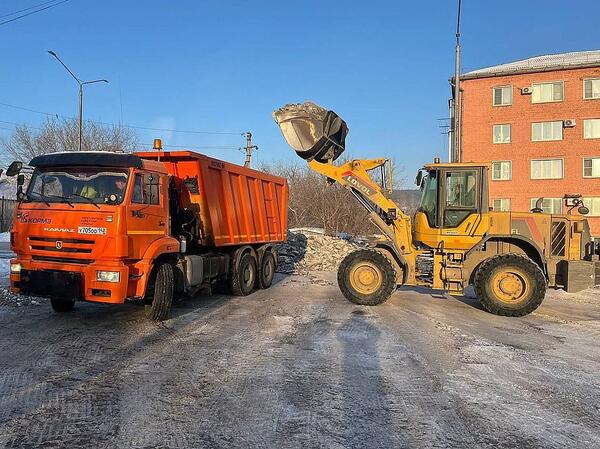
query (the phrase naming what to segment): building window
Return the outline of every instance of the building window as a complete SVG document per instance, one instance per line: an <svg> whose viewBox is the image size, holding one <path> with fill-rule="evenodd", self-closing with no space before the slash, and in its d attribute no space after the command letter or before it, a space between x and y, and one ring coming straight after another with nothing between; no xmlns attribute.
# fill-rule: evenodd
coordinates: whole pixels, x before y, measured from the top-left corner
<svg viewBox="0 0 600 449"><path fill-rule="evenodd" d="M496 211L510 211L511 209L511 199L501 198L503 199L493 199L493 210Z"/></svg>
<svg viewBox="0 0 600 449"><path fill-rule="evenodd" d="M584 99L600 99L600 77L595 79L588 79L584 80Z"/></svg>
<svg viewBox="0 0 600 449"><path fill-rule="evenodd" d="M542 141L563 140L563 121L552 121L550 122L544 122L532 123L532 141Z"/></svg>
<svg viewBox="0 0 600 449"><path fill-rule="evenodd" d="M542 202L541 207L543 209L543 213L552 214L562 214L562 198L544 198ZM531 209L535 209L538 198L531 198Z"/></svg>
<svg viewBox="0 0 600 449"><path fill-rule="evenodd" d="M493 125L493 143L511 143L511 124L500 124L498 125Z"/></svg>
<svg viewBox="0 0 600 449"><path fill-rule="evenodd" d="M493 106L504 106L512 104L512 86L501 86L493 88Z"/></svg>
<svg viewBox="0 0 600 449"><path fill-rule="evenodd" d="M588 119L584 121L584 138L589 139L600 138L600 119Z"/></svg>
<svg viewBox="0 0 600 449"><path fill-rule="evenodd" d="M595 177L600 177L600 158L583 158L583 176L588 178Z"/></svg>
<svg viewBox="0 0 600 449"><path fill-rule="evenodd" d="M512 161L496 161L492 163L492 180L510 180L512 177Z"/></svg>
<svg viewBox="0 0 600 449"><path fill-rule="evenodd" d="M564 84L561 80L561 82L541 83L533 84L532 99L532 103L541 103L562 101L564 98Z"/></svg>
<svg viewBox="0 0 600 449"><path fill-rule="evenodd" d="M590 197L588 198L584 198L583 201L585 206L589 208L590 212L585 216L600 216L600 197Z"/></svg>
<svg viewBox="0 0 600 449"><path fill-rule="evenodd" d="M531 179L559 179L563 178L563 159L546 159L542 160L531 160Z"/></svg>

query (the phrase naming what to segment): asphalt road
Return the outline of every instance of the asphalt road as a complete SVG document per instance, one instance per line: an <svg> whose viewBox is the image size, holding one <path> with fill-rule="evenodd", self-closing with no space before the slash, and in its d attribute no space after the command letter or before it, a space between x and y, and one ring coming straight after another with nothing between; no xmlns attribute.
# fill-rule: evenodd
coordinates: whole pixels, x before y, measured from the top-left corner
<svg viewBox="0 0 600 449"><path fill-rule="evenodd" d="M439 447L516 448L600 447L600 302L593 296L570 297L554 292L537 312L525 318L496 317L478 309L473 300L448 298L411 290L398 291L388 303L374 308L357 307L345 301L334 284L333 272L314 277L285 277L269 290L257 292L248 297L200 296L176 308L174 318L160 325L145 321L141 307L81 304L75 312L57 316L46 306L0 307L0 447L93 448L431 448Z"/></svg>

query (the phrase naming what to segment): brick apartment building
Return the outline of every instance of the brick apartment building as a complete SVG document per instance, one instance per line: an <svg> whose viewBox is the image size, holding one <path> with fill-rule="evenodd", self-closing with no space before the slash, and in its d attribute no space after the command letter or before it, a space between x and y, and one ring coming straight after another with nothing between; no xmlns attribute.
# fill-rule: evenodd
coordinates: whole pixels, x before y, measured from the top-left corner
<svg viewBox="0 0 600 449"><path fill-rule="evenodd" d="M592 235L600 238L600 51L587 51L537 57L469 72L461 77L461 120L459 128L461 147L458 159L463 162L475 161L492 163L490 174L490 204L497 210L530 211L538 198L543 197L543 210L548 213L567 213L562 197L568 193L581 193L585 199Z"/></svg>

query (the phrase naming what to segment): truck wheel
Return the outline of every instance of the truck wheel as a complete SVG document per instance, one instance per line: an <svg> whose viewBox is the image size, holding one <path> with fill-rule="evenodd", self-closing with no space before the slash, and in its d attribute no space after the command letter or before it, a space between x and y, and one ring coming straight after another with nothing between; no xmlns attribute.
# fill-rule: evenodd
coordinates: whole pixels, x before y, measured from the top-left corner
<svg viewBox="0 0 600 449"><path fill-rule="evenodd" d="M60 313L72 311L74 309L75 301L63 298L51 298L50 301L52 309L56 312Z"/></svg>
<svg viewBox="0 0 600 449"><path fill-rule="evenodd" d="M239 259L238 264L232 266L229 279L229 284L232 294L238 296L246 296L251 293L256 283L257 265L255 257L249 252L247 252Z"/></svg>
<svg viewBox="0 0 600 449"><path fill-rule="evenodd" d="M154 275L150 277L146 295L147 301L152 303L146 305L145 310L146 316L153 321L161 321L166 320L169 316L172 304L174 293L174 277L172 264L167 263L161 263L156 267Z"/></svg>
<svg viewBox="0 0 600 449"><path fill-rule="evenodd" d="M391 295L396 288L396 273L390 260L378 251L362 249L353 252L346 256L341 263L337 273L338 284L342 293L350 302L361 305L373 306L385 302Z"/></svg>
<svg viewBox="0 0 600 449"><path fill-rule="evenodd" d="M537 264L527 257L511 253L494 256L484 261L477 270L475 277L475 287L477 298L485 310L496 315L511 316L524 316L537 309L544 299L546 288L546 280L544 274Z"/></svg>
<svg viewBox="0 0 600 449"><path fill-rule="evenodd" d="M258 277L258 284L259 288L264 289L269 288L271 285L274 277L276 265L275 258L271 251L268 251L263 254L261 261L261 265Z"/></svg>

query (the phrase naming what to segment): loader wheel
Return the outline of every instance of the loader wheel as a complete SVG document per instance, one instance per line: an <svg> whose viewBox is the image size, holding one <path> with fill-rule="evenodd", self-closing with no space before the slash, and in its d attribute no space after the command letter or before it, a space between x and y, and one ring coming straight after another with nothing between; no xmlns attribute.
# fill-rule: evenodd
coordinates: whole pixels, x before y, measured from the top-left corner
<svg viewBox="0 0 600 449"><path fill-rule="evenodd" d="M377 251L371 250L361 249L348 254L342 261L338 270L338 284L344 296L351 302L356 304L372 306L380 304L386 301L391 295L396 288L396 274L393 265L384 255Z"/></svg>
<svg viewBox="0 0 600 449"><path fill-rule="evenodd" d="M263 254L261 261L261 265L260 270L258 276L258 284L259 288L264 289L269 288L271 285L274 277L276 266L275 257L271 251L268 251Z"/></svg>
<svg viewBox="0 0 600 449"><path fill-rule="evenodd" d="M256 283L257 265L256 260L250 252L246 252L239 260L237 266L232 266L229 279L229 284L232 294L238 296L246 296L251 293Z"/></svg>
<svg viewBox="0 0 600 449"><path fill-rule="evenodd" d="M51 306L54 311L58 313L62 313L71 311L74 309L75 301L63 298L51 298L50 300Z"/></svg>
<svg viewBox="0 0 600 449"><path fill-rule="evenodd" d="M169 317L173 300L174 292L174 275L172 265L168 263L160 263L156 268L154 273L151 277L148 284L146 297L149 304L146 304L145 309L146 316L153 321L161 321L165 320Z"/></svg>
<svg viewBox="0 0 600 449"><path fill-rule="evenodd" d="M475 288L477 297L484 309L493 314L507 316L524 316L535 310L543 301L546 289L546 279L538 265L530 259L521 255L512 253L494 256L484 261L477 270L475 277Z"/></svg>

